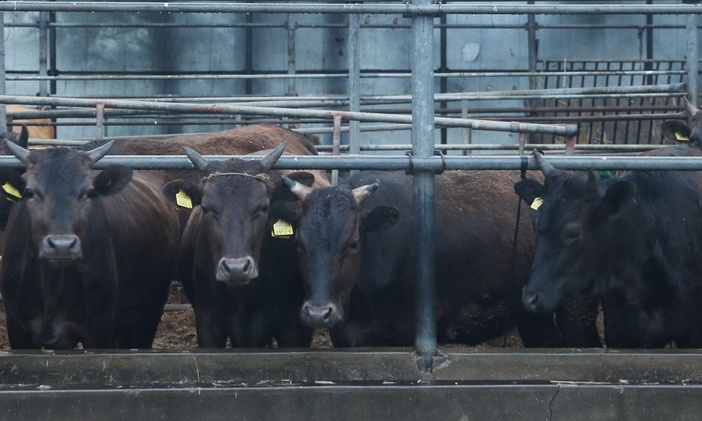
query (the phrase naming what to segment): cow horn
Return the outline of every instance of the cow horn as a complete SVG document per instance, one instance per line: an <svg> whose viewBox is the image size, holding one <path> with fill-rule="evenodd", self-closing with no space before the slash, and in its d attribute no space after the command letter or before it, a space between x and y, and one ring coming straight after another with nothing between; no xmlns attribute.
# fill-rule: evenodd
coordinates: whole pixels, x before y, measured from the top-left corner
<svg viewBox="0 0 702 421"><path fill-rule="evenodd" d="M686 108L686 110L690 117L694 117L699 111L699 109L692 104L685 96L682 97Z"/></svg>
<svg viewBox="0 0 702 421"><path fill-rule="evenodd" d="M5 144L6 148L18 159L22 162L26 164L26 159L29 154L29 150L22 147L13 142L6 139Z"/></svg>
<svg viewBox="0 0 702 421"><path fill-rule="evenodd" d="M188 147L182 146L182 148L191 162L197 170L204 170L207 165L208 165L208 161L204 157Z"/></svg>
<svg viewBox="0 0 702 421"><path fill-rule="evenodd" d="M114 139L102 145L93 149L88 152L88 155L92 162L94 164L106 155L114 144Z"/></svg>
<svg viewBox="0 0 702 421"><path fill-rule="evenodd" d="M265 157L261 159L261 163L265 168L270 169L278 160L282 155L285 148L288 142L283 142L269 153Z"/></svg>
<svg viewBox="0 0 702 421"><path fill-rule="evenodd" d="M281 175L281 178L290 191L301 201L304 201L313 189L303 184L291 179L285 175Z"/></svg>
<svg viewBox="0 0 702 421"><path fill-rule="evenodd" d="M553 174L556 169L545 159L543 153L539 150L535 150L532 154L539 168L542 172L545 177L547 177L552 174Z"/></svg>
<svg viewBox="0 0 702 421"><path fill-rule="evenodd" d="M359 205L363 203L367 198L377 190L379 183L377 182L375 183L358 187L352 190L352 194L354 198Z"/></svg>

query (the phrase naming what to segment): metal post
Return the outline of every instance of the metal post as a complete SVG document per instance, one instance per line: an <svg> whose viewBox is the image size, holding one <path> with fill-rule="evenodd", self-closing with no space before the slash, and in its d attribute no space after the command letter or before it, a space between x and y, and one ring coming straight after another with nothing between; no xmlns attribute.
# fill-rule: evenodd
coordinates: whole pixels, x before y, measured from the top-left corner
<svg viewBox="0 0 702 421"><path fill-rule="evenodd" d="M349 94L349 111L356 112L360 111L360 94L361 90L360 75L360 52L359 43L360 21L360 16L354 13L349 15L349 38L348 42L349 82L348 88ZM352 119L349 123L349 153L354 154L360 153L360 147L361 143L360 134L360 121ZM352 174L356 171L351 171Z"/></svg>
<svg viewBox="0 0 702 421"><path fill-rule="evenodd" d="M418 353L423 360L425 369L430 369L437 350L436 327L435 315L436 311L436 287L435 283L436 261L434 214L435 208L435 187L434 172L425 170L419 170L414 173L413 179L416 226L417 268L416 273L416 306L417 328L415 344ZM412 44L411 59L412 81L412 154L418 158L428 158L434 155L434 122L433 33L434 27L432 15L414 15L412 19ZM413 5L431 4L431 0L413 0Z"/></svg>
<svg viewBox="0 0 702 421"><path fill-rule="evenodd" d="M536 37L536 22L534 14L528 14L527 19L528 45L528 67L530 75L529 78L529 89L534 91L537 87L537 76L535 76L538 56L538 41ZM527 100L525 104L529 107L535 107L537 101L533 100ZM527 4L533 4L535 0L530 0ZM534 115L532 112L530 115Z"/></svg>
<svg viewBox="0 0 702 421"><path fill-rule="evenodd" d="M104 128L105 108L105 104L97 104L96 109L96 140L103 139L104 137Z"/></svg>
<svg viewBox="0 0 702 421"><path fill-rule="evenodd" d="M465 126L462 130L462 142L465 146L472 143L471 134L471 129ZM468 118L468 100L461 100L461 118ZM471 150L465 149L462 154L467 155L471 153Z"/></svg>
<svg viewBox="0 0 702 421"><path fill-rule="evenodd" d="M296 72L295 40L297 25L296 21L292 20L292 15L288 14L286 23L287 35L287 73L293 76ZM290 96L295 95L296 86L295 85L295 78L289 78L287 82L287 89L286 94Z"/></svg>
<svg viewBox="0 0 702 421"><path fill-rule="evenodd" d="M697 19L695 14L689 14L687 20L687 57L688 79L688 96L691 103L696 106L698 105L698 61L697 38Z"/></svg>
<svg viewBox="0 0 702 421"><path fill-rule="evenodd" d="M4 24L4 12L0 12L0 94L5 95L6 93L6 78L5 55L5 47ZM0 130L5 130L7 127L7 122L6 105L4 104L0 106Z"/></svg>
<svg viewBox="0 0 702 421"><path fill-rule="evenodd" d="M333 118L333 144L332 155L339 155L340 151L341 119L341 114L336 114ZM338 184L339 172L338 168L331 171L331 182L332 186L336 186Z"/></svg>
<svg viewBox="0 0 702 421"><path fill-rule="evenodd" d="M48 76L48 53L49 47L48 42L49 20L49 12L43 12L39 13L39 19L38 23L39 27L39 76ZM48 80L44 79L39 79L39 96L49 96L48 85Z"/></svg>

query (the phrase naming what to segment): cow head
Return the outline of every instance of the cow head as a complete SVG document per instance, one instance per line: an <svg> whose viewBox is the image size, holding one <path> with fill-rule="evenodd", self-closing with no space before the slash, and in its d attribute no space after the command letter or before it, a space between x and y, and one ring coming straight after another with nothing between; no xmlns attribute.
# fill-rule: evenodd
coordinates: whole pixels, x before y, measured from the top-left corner
<svg viewBox="0 0 702 421"><path fill-rule="evenodd" d="M268 221L271 203L272 187L269 176L270 170L283 153L286 143L284 142L259 160L246 160L234 158L226 161L209 161L191 149L184 147L187 155L202 177L201 182L196 184L181 180L170 182L163 189L164 195L171 201L181 207L199 207L198 212L194 212L192 217L200 219L205 245L199 246L197 259L209 259L211 265L214 269L214 280L230 285L245 285L259 276L258 264Z"/></svg>
<svg viewBox="0 0 702 421"><path fill-rule="evenodd" d="M2 189L0 189L0 230L4 230L8 219L12 204L20 198L20 193L12 186L21 184L21 176L25 169L8 167L0 167L0 179L3 180L2 185ZM12 155L5 144L9 143L14 143L26 149L28 146L28 129L26 125L22 125L20 134L8 131L0 134L0 155Z"/></svg>
<svg viewBox="0 0 702 421"><path fill-rule="evenodd" d="M534 203L535 197L540 197L542 201L535 216L535 229L537 237L537 247L530 280L523 290L523 304L530 310L538 312L552 311L563 301L584 293L596 295L611 287L611 280L601 271L612 266L612 262L621 256L620 240L613 234L613 226L623 223L621 217L633 202L634 185L627 181L613 180L606 185L598 181L593 173L575 173L556 169L538 152L534 152L535 159L545 177L544 186L535 181L514 186L517 193L528 203Z"/></svg>
<svg viewBox="0 0 702 421"><path fill-rule="evenodd" d="M22 177L14 180L7 178L0 181L9 185L11 189L26 205L31 226L31 237L36 247L39 258L52 263L64 263L83 258L82 242L88 225L93 200L99 197L116 193L122 190L131 180L132 170L128 167L117 165L109 166L96 175L92 172L93 165L107 153L112 145L112 141L91 151L80 151L64 147L30 150L6 141L5 147L23 163L26 169Z"/></svg>
<svg viewBox="0 0 702 421"><path fill-rule="evenodd" d="M305 300L301 309L301 318L303 322L316 328L330 328L344 319L344 308L354 286L358 282L361 272L363 236L367 231L381 231L393 225L398 220L399 212L396 208L386 207L378 207L369 211L361 206L378 188L379 184L375 183L352 188L339 186L316 189L312 189L296 181L283 177L284 181L290 190L303 204L303 211L297 228L296 239L299 261L305 283L306 293Z"/></svg>
<svg viewBox="0 0 702 421"><path fill-rule="evenodd" d="M684 96L683 101L685 105L685 110L691 119L691 128L681 121L675 120L666 120L661 125L661 131L665 138L675 143L688 143L692 146L702 147L702 115L697 107L690 103Z"/></svg>

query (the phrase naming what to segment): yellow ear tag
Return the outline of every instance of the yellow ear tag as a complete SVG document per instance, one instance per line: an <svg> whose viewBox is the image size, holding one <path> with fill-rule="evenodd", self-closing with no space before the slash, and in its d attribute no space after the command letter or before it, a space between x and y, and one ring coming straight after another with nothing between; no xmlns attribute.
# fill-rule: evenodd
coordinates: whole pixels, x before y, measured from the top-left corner
<svg viewBox="0 0 702 421"><path fill-rule="evenodd" d="M293 235L294 231L293 230L293 226L288 222L281 219L274 223L271 234L272 237L281 238L288 238Z"/></svg>
<svg viewBox="0 0 702 421"><path fill-rule="evenodd" d="M540 197L536 197L530 206L533 210L538 210L541 205L543 204L543 199Z"/></svg>
<svg viewBox="0 0 702 421"><path fill-rule="evenodd" d="M675 132L675 136L678 141L689 141L689 138L683 135L679 132Z"/></svg>
<svg viewBox="0 0 702 421"><path fill-rule="evenodd" d="M183 191L185 190L180 189L176 195L176 204L180 207L188 209L192 209L192 201L190 197Z"/></svg>
<svg viewBox="0 0 702 421"><path fill-rule="evenodd" d="M6 182L2 185L2 189L9 195L15 198L20 199L22 198L22 196L18 190L8 182Z"/></svg>

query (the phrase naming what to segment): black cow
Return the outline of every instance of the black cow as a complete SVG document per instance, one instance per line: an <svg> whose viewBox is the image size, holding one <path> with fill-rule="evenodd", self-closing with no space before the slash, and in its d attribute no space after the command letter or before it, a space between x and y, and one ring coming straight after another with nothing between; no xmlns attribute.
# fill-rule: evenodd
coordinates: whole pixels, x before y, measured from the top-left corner
<svg viewBox="0 0 702 421"><path fill-rule="evenodd" d="M542 190L528 194L527 201L538 195L544 199L536 217L537 249L530 281L523 291L523 303L530 310L540 312L552 310L565 299L582 294L601 297L605 318L605 339L608 347L662 347L672 341L679 347L698 347L702 345L702 186L702 174L698 172L664 171L632 171L599 182L593 173L570 172L556 169L539 153L535 153L535 158L545 177L545 185L536 187ZM659 151L658 155L677 156L702 156L700 149L679 145Z"/></svg>
<svg viewBox="0 0 702 421"><path fill-rule="evenodd" d="M183 235L179 278L190 293L195 314L199 347L205 348L225 347L228 339L233 347L262 347L270 344L273 338L280 347L310 346L313 331L301 323L297 315L304 293L300 273L294 254L294 241L291 237L293 228L289 223L296 211L287 204L273 201L274 184L279 181L280 171L270 169L284 152L285 142L262 158L255 160L230 159L226 161L208 161L193 150L186 148L187 155L199 171L201 182L197 184L181 180L169 183L163 189L165 196L176 202L186 197L193 210ZM327 186L326 176L319 172L316 179ZM315 177L306 172L310 184Z"/></svg>
<svg viewBox="0 0 702 421"><path fill-rule="evenodd" d="M682 97L685 107L686 113L690 116L692 123L692 127L688 127L685 123L677 120L670 120L664 121L661 125L661 131L665 138L671 141L675 144L681 143L688 143L692 146L697 147L702 147L702 114L699 113L699 109L693 105L684 97Z"/></svg>
<svg viewBox="0 0 702 421"><path fill-rule="evenodd" d="M0 183L9 182L22 196L12 208L6 230L6 244L0 275L0 286L6 312L9 341L12 348L72 348L81 342L85 348L147 348L151 347L174 273L179 237L178 217L173 206L162 197L160 189L164 181L159 173L133 172L127 167L114 165L97 172L92 166L108 152L111 143L87 152L63 147L28 150L8 142L6 146L27 168L20 181L6 175L8 171L0 171Z"/></svg>
<svg viewBox="0 0 702 421"><path fill-rule="evenodd" d="M303 202L303 211L297 231L298 255L306 283L306 296L300 317L312 327L333 329L335 344L358 346L408 346L413 344L415 335L414 282L415 277L413 188L412 177L399 172L365 171L348 178L335 187L313 189L293 180L285 180L288 187ZM523 216L514 265L511 260L517 203L512 188L517 173L492 171L456 172L436 176L436 278L438 298L437 318L439 341L477 344L504 333L516 322L525 346L558 346L563 344L550 314L529 315L520 304L520 290L527 280L534 250L534 235L525 212ZM460 332L451 332L462 312L480 316ZM369 307L371 314L370 326L352 310L349 315L349 304ZM489 314L492 325L487 325L485 316Z"/></svg>

